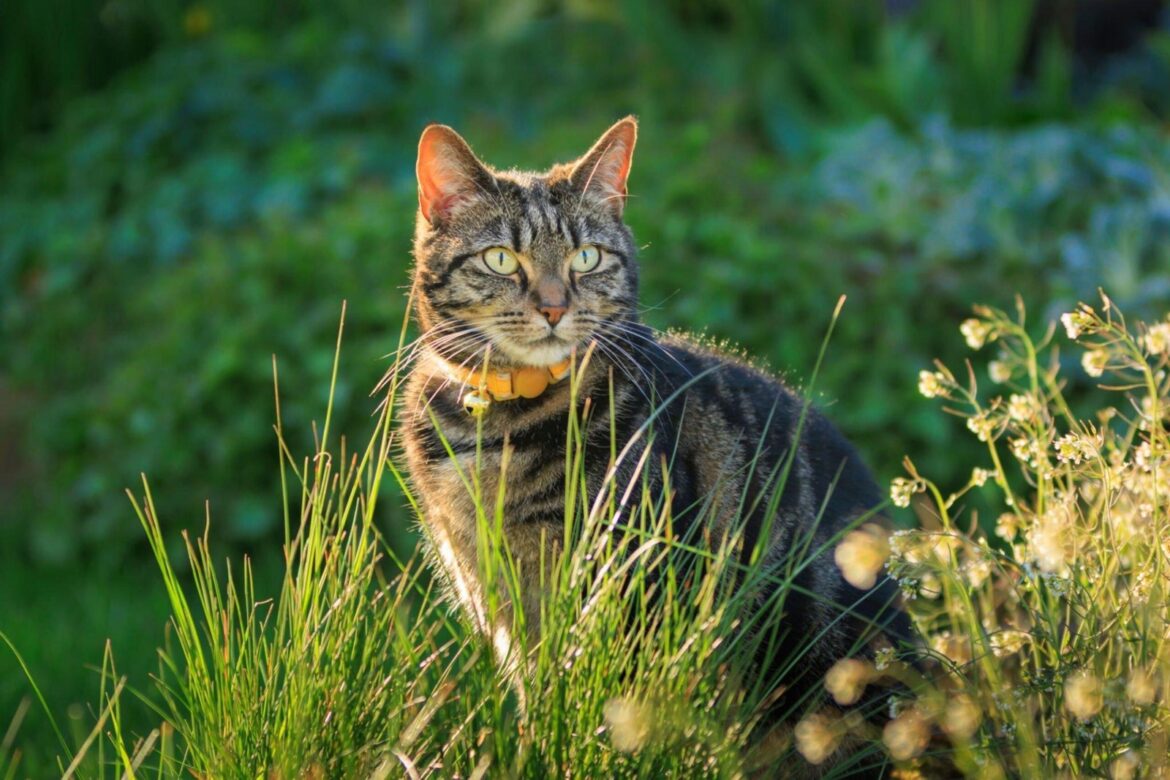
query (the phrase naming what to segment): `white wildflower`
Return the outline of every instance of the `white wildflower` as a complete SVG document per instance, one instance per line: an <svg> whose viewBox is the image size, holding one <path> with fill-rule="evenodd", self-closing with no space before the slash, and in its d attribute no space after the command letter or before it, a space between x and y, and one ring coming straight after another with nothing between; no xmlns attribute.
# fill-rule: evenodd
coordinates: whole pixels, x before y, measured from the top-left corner
<svg viewBox="0 0 1170 780"><path fill-rule="evenodd" d="M1098 444L1092 439L1075 432L1066 434L1054 442L1057 459L1061 462L1077 465L1096 456L1098 452Z"/></svg>
<svg viewBox="0 0 1170 780"><path fill-rule="evenodd" d="M925 398L934 398L944 394L946 387L946 377L939 372L926 370L922 370L919 374L918 390Z"/></svg>
<svg viewBox="0 0 1170 780"><path fill-rule="evenodd" d="M937 653L945 657L957 666L964 666L972 660L971 642L965 637L955 634L950 631L943 631L930 638L931 648Z"/></svg>
<svg viewBox="0 0 1170 780"><path fill-rule="evenodd" d="M1020 518L1015 513L1002 513L997 519L995 529L995 534L1006 541L1011 542L1015 540L1020 528Z"/></svg>
<svg viewBox="0 0 1170 780"><path fill-rule="evenodd" d="M1170 322L1161 322L1149 327L1142 339L1143 345L1148 353L1152 355L1158 355L1170 352Z"/></svg>
<svg viewBox="0 0 1170 780"><path fill-rule="evenodd" d="M990 325L984 321L976 318L971 318L964 321L960 326L960 330L967 344L971 349L978 350L986 343L988 336L992 334L992 329Z"/></svg>
<svg viewBox="0 0 1170 780"><path fill-rule="evenodd" d="M918 592L922 597L932 600L938 599L942 594L942 584L937 575L932 572L926 572L921 577L918 584Z"/></svg>
<svg viewBox="0 0 1170 780"><path fill-rule="evenodd" d="M1050 509L1039 518L1028 534L1032 557L1043 571L1050 573L1063 573L1072 559L1072 551L1069 536L1069 526L1073 523L1066 507L1057 506Z"/></svg>
<svg viewBox="0 0 1170 780"><path fill-rule="evenodd" d="M990 641L994 655L998 658L1004 658L1018 653L1030 639L1028 633L1015 629L1006 629L993 633L990 637Z"/></svg>
<svg viewBox="0 0 1170 780"><path fill-rule="evenodd" d="M890 490L891 499L895 506L902 507L909 507L912 496L916 493L922 492L925 487L920 480L913 480L901 477L892 480Z"/></svg>
<svg viewBox="0 0 1170 780"><path fill-rule="evenodd" d="M893 647L885 646L876 651L873 661L875 669L880 672L886 670L893 664L897 657L896 651Z"/></svg>
<svg viewBox="0 0 1170 780"><path fill-rule="evenodd" d="M980 441L985 442L989 440L994 432L996 425L987 412L981 411L979 413L967 418L966 425L977 437Z"/></svg>
<svg viewBox="0 0 1170 780"><path fill-rule="evenodd" d="M1108 362L1108 354L1106 350L1102 349L1092 349L1085 352L1082 358L1082 366L1086 373L1091 377L1101 377L1103 374Z"/></svg>
<svg viewBox="0 0 1170 780"><path fill-rule="evenodd" d="M950 566L964 548L964 541L956 535L949 533L936 532L927 535L928 542L925 546L936 562L944 566Z"/></svg>
<svg viewBox="0 0 1170 780"><path fill-rule="evenodd" d="M1153 448L1149 440L1144 440L1133 450L1133 461L1137 468L1143 471L1150 471L1152 467L1154 459L1154 455Z"/></svg>
<svg viewBox="0 0 1170 780"><path fill-rule="evenodd" d="M1168 411L1166 405L1159 399L1147 395L1142 397L1139 423L1142 430L1151 430L1166 417Z"/></svg>
<svg viewBox="0 0 1170 780"><path fill-rule="evenodd" d="M1034 467L1039 463L1038 452L1038 446L1035 441L1027 437L1020 437L1013 439L1009 442L1010 448L1014 456L1022 463Z"/></svg>
<svg viewBox="0 0 1170 780"><path fill-rule="evenodd" d="M1097 316L1091 306L1081 303L1075 311L1062 314L1060 318L1069 339L1075 340L1082 335L1096 330Z"/></svg>
<svg viewBox="0 0 1170 780"><path fill-rule="evenodd" d="M1021 422L1029 420L1033 416L1034 402L1030 395L1012 394L1009 399L1008 406L1008 415L1011 419Z"/></svg>
<svg viewBox="0 0 1170 780"><path fill-rule="evenodd" d="M974 588L978 588L990 577L992 569L991 562L986 558L981 556L970 560L962 567L962 571L970 587Z"/></svg>
<svg viewBox="0 0 1170 780"><path fill-rule="evenodd" d="M1002 383L1009 381L1012 375L1012 371L1010 366L1007 361L1001 360L992 360L988 366L988 373L993 382Z"/></svg>

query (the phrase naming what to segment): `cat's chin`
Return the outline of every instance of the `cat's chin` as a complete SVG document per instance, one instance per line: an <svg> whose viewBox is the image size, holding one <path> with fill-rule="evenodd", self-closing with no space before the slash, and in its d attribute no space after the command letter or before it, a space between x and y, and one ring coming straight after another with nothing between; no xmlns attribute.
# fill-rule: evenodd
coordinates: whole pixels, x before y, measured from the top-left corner
<svg viewBox="0 0 1170 780"><path fill-rule="evenodd" d="M529 344L501 344L497 346L508 359L519 365L540 366L552 365L563 361L570 356L574 344L555 337L549 337Z"/></svg>

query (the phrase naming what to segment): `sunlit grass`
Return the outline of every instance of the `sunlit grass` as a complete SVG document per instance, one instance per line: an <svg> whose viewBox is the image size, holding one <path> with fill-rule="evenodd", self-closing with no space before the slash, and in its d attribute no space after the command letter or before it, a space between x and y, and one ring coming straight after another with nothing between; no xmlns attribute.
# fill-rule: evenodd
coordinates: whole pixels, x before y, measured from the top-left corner
<svg viewBox="0 0 1170 780"><path fill-rule="evenodd" d="M745 557L736 532L722 539L676 538L668 504L646 486L644 461L629 480L610 479L597 495L587 492L578 413L568 419L564 553L548 568L538 641L516 603L520 578L507 547L501 495L483 495L476 468L464 474L476 505L489 625L506 627L509 645L480 635L439 593L421 558L401 562L385 547L374 522L385 479L396 479L414 501L394 458L399 370L393 370L369 443L355 453L323 423L310 457L295 459L286 443L278 406L276 427L286 504L285 576L274 598L258 595L249 564L218 566L210 552L214 523L197 539L185 539L191 573L181 576L169 559L148 484L132 499L159 565L173 615L152 690L130 692L107 651L93 730L62 741L61 772L86 777L663 777L799 775L811 766L829 778L889 762L905 777L1156 777L1168 771L1170 588L1165 459L1170 452L1170 321L1130 328L1108 298L1099 309L1083 306L1063 320L1085 369L1117 397L1113 405L1080 417L1066 402L1061 362L1056 324L1034 341L1022 316L983 309L961 329L970 347L996 350L989 399L973 367L962 382L942 365L918 377L923 394L944 399L988 450L966 485L949 495L914 466L891 487L894 504L913 505L924 527L888 536L865 517L834 540L831 554L851 583L866 588L887 558L923 640L918 662L852 652L831 670L820 693L785 712L795 728L766 727L776 679L761 679L752 662L784 626L783 604L799 568L821 550L807 550L781 571L764 571ZM153 703L160 725L146 735L128 734L121 726L120 701L131 692ZM20 776L14 740L23 711L0 739L0 778ZM759 630L742 631L755 589L766 585L775 600ZM1003 506L994 523L971 515L964 498L977 489ZM872 718L873 691L892 688L888 718ZM637 452L614 440L611 464Z"/></svg>
<svg viewBox="0 0 1170 780"><path fill-rule="evenodd" d="M393 458L400 370L394 369L369 443L351 454L342 438L333 443L328 412L311 456L297 460L288 449L277 402L276 427L286 504L285 578L275 598L258 595L250 563L217 565L211 552L212 520L199 538L184 538L190 574L181 575L170 559L148 482L131 499L158 563L173 615L152 690L136 692L156 708L161 726L143 737L122 732L119 701L129 693L107 654L96 726L86 739L63 762L85 776L313 777L586 776L735 776L784 758L800 762L787 730L760 743L775 684L754 673L754 660L781 629L784 598L814 549L793 557L782 569L765 570L742 552L738 529L720 539L673 536L669 501L648 487L644 455L627 479L610 478L596 495L586 487L582 417L598 412L587 404L567 419L565 523L561 551L544 584L539 641L509 604L518 601L519 574L508 550L500 495L483 495L475 468L465 475L477 508L490 625L504 625L513 639L505 657L497 659L500 644L470 629L465 616L436 594L435 581L416 559L401 563L384 546L373 521L385 478L398 478L409 502L414 499ZM743 632L752 601L765 589L772 595L765 617ZM612 474L638 451L614 439L609 455ZM782 487L790 462L776 467L772 483ZM712 508L696 507L696 529Z"/></svg>

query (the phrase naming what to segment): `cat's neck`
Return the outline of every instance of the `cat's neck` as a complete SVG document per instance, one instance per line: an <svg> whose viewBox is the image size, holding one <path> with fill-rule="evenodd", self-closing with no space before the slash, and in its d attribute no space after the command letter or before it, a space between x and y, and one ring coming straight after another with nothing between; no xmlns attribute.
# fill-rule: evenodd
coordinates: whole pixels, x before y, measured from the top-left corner
<svg viewBox="0 0 1170 780"><path fill-rule="evenodd" d="M458 382L476 384L491 377L520 377L541 374L548 375L552 385L587 366L606 362L606 357L595 342L580 348L576 347L570 350L568 355L552 362L523 362L501 356L489 350L481 350L459 361L455 361L441 355L433 349L425 348L420 368L424 366L427 373L444 376Z"/></svg>

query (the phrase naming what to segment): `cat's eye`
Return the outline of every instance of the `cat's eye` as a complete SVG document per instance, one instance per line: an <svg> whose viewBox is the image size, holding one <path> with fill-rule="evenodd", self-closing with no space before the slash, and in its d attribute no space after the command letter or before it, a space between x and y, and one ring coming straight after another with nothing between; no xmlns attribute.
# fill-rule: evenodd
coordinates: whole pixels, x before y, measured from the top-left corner
<svg viewBox="0 0 1170 780"><path fill-rule="evenodd" d="M519 269L519 262L515 254L510 250L503 247L493 247L483 251L483 259L486 266L492 271L501 275L511 275Z"/></svg>
<svg viewBox="0 0 1170 780"><path fill-rule="evenodd" d="M600 262L601 258L601 253L599 249L592 245L585 245L575 250L570 257L570 266L573 271L579 273L586 273L596 269Z"/></svg>

